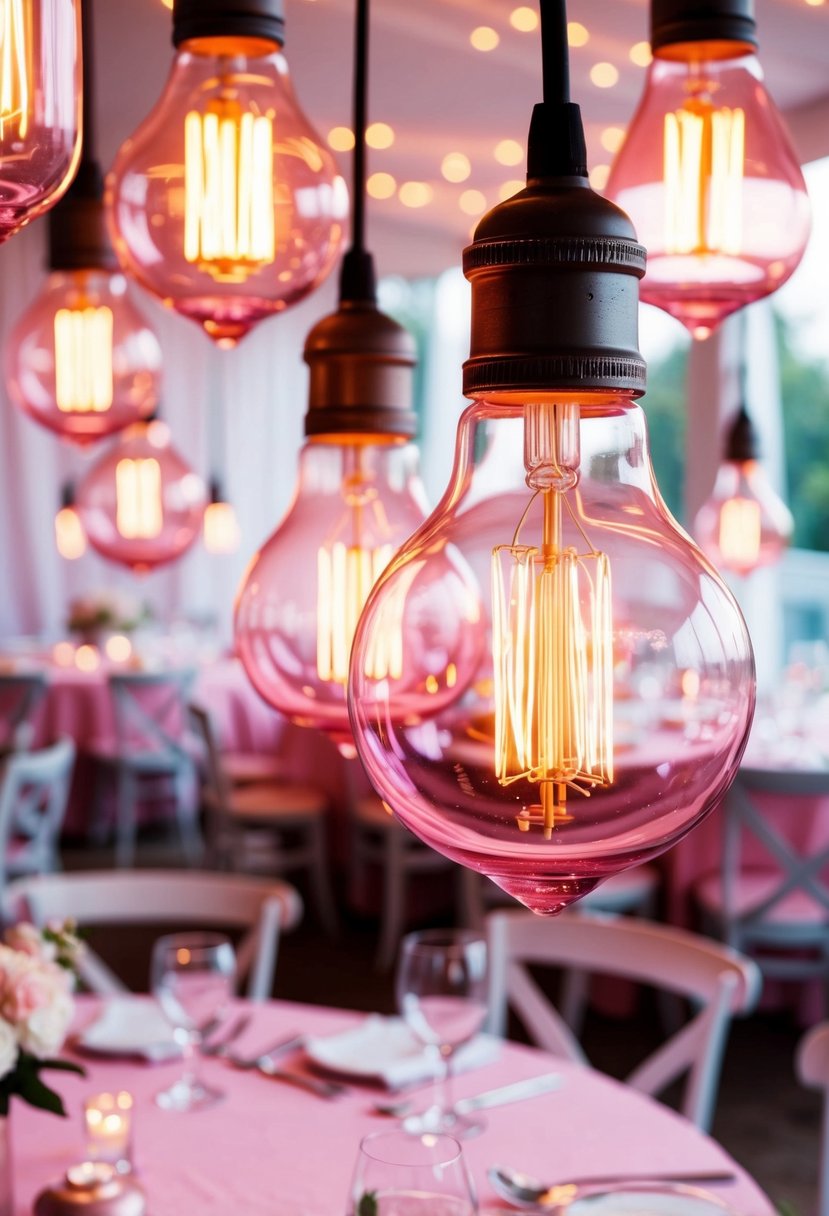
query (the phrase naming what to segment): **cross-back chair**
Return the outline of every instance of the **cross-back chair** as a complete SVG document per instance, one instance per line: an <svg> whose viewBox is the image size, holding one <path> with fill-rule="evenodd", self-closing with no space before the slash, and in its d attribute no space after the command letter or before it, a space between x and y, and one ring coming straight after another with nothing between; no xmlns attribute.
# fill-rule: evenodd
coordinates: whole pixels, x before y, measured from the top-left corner
<svg viewBox="0 0 829 1216"><path fill-rule="evenodd" d="M189 711L191 724L202 749L202 800L205 807L209 856L215 866L271 873L290 873L298 869L307 873L316 910L322 924L331 934L337 931L337 920L328 867L326 825L328 802L325 793L311 786L275 779L234 783L225 768L223 754L209 713L200 705L190 704Z"/></svg>
<svg viewBox="0 0 829 1216"><path fill-rule="evenodd" d="M735 948L754 957L768 978L795 980L829 976L829 836L817 839L821 815L815 815L815 800L829 797L829 772L742 768L722 804L723 845L721 869L697 882L694 893L703 915L703 925ZM757 796L769 796L785 811L786 823L761 805Z"/></svg>
<svg viewBox="0 0 829 1216"><path fill-rule="evenodd" d="M182 927L237 928L247 930L237 948L238 978L247 978L247 997L261 1001L271 996L281 930L293 929L301 920L302 904L296 889L281 880L184 870L138 870L129 872L77 872L17 880L8 886L3 900L7 920L27 917L40 926L54 919L73 918L80 927L179 923ZM95 994L108 995L126 991L126 987L96 953L86 948L79 967L82 980Z"/></svg>
<svg viewBox="0 0 829 1216"><path fill-rule="evenodd" d="M0 890L9 876L49 872L60 868L59 839L69 796L76 750L73 739L65 738L47 748L12 754L5 763L0 781Z"/></svg>
<svg viewBox="0 0 829 1216"><path fill-rule="evenodd" d="M713 1115L723 1055L732 1016L752 1011L762 985L757 965L727 947L697 934L655 923L594 913L543 919L521 910L491 913L486 922L490 956L490 1030L503 1036L511 1006L533 1041L547 1050L585 1064L590 1063L574 1034L528 969L532 965L566 969L575 967L594 974L621 977L690 1001L693 1015L627 1076L627 1084L657 1097L672 1081L686 1075L681 1112L703 1130L708 1130Z"/></svg>
<svg viewBox="0 0 829 1216"><path fill-rule="evenodd" d="M134 861L139 803L151 790L172 799L184 856L190 865L197 862L203 853L198 818L196 759L186 745L188 695L195 677L193 670L171 670L163 672L118 673L109 677L115 727L115 743L95 746L92 753L101 773L115 775L115 834L116 864L121 867L132 865ZM97 836L102 836L102 791L99 785Z"/></svg>
<svg viewBox="0 0 829 1216"><path fill-rule="evenodd" d="M0 756L27 749L31 746L34 736L34 716L45 696L47 689L47 681L44 673L0 673Z"/></svg>

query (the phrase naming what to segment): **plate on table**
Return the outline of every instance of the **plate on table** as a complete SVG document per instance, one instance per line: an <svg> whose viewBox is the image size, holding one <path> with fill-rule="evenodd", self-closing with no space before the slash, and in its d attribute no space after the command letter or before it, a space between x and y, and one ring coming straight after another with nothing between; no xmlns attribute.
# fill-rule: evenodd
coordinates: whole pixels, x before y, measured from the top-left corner
<svg viewBox="0 0 829 1216"><path fill-rule="evenodd" d="M391 1090L431 1079L438 1075L441 1067L435 1052L425 1047L401 1018L370 1015L358 1027L329 1036L308 1038L305 1044L306 1055L316 1067L351 1078L384 1085ZM458 1050L453 1063L454 1070L458 1072L481 1066L496 1059L499 1053L499 1040L491 1036L479 1035Z"/></svg>
<svg viewBox="0 0 829 1216"><path fill-rule="evenodd" d="M565 1216L721 1216L725 1213L733 1213L734 1209L719 1196L701 1187L675 1183L638 1181L630 1183L585 1185L572 1188L572 1197L568 1196L559 1204L545 1206L544 1211Z"/></svg>
<svg viewBox="0 0 829 1216"><path fill-rule="evenodd" d="M168 1060L181 1054L181 1046L174 1040L172 1028L159 1007L152 999L126 995L109 997L101 1013L75 1037L74 1046L78 1050L92 1054L111 1057L136 1057L153 1062Z"/></svg>

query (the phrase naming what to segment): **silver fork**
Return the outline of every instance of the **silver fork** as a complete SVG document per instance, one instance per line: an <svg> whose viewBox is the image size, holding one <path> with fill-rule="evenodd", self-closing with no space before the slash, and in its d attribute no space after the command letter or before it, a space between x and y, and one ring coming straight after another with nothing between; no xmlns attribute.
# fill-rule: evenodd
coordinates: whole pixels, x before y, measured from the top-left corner
<svg viewBox="0 0 829 1216"><path fill-rule="evenodd" d="M271 1057L265 1056L260 1059L256 1066L258 1071L270 1078L287 1083L306 1090L320 1097L328 1099L336 1097L348 1091L344 1084L331 1080L313 1078L304 1074L293 1072L279 1068L273 1061Z"/></svg>
<svg viewBox="0 0 829 1216"><path fill-rule="evenodd" d="M201 1054L207 1057L220 1057L228 1054L231 1046L247 1029L252 1019L252 1013L243 1013L231 1025L224 1035L215 1041L201 1046Z"/></svg>
<svg viewBox="0 0 829 1216"><path fill-rule="evenodd" d="M276 1056L286 1054L302 1046L305 1037L298 1033L294 1033L289 1036L280 1039L265 1049L261 1049L249 1056L242 1056L229 1052L225 1055L235 1067L242 1069L255 1069L264 1061L272 1060Z"/></svg>

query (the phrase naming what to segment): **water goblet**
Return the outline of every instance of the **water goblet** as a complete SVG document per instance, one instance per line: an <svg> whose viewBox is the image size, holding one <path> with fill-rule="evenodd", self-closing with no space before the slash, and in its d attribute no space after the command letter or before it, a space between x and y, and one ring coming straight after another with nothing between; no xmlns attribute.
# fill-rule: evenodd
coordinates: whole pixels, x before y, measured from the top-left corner
<svg viewBox="0 0 829 1216"><path fill-rule="evenodd" d="M483 1128L484 1122L454 1112L452 1098L452 1074L454 1058L459 1048L473 1038L483 1026L487 1010L487 949L485 940L479 934L463 930L445 929L421 931L407 935L401 944L396 981L397 1006L407 1024L421 1042L435 1050L441 1062L436 1105L427 1115L428 1130L464 1137L475 1134Z"/></svg>
<svg viewBox="0 0 829 1216"><path fill-rule="evenodd" d="M182 1111L201 1109L211 1106L223 1097L223 1091L206 1084L198 1074L199 1050L206 1027L223 1015L233 994L236 966L234 949L229 939L222 934L210 932L193 932L163 936L154 943L151 965L151 990L174 1029L176 1040L182 1044L185 1064L182 1076L171 1086L155 1095L157 1104L164 1109Z"/></svg>
<svg viewBox="0 0 829 1216"><path fill-rule="evenodd" d="M463 1157L460 1142L448 1135L429 1132L415 1137L400 1130L367 1135L361 1142L351 1188L347 1216L475 1216L477 1205L473 1184Z"/></svg>

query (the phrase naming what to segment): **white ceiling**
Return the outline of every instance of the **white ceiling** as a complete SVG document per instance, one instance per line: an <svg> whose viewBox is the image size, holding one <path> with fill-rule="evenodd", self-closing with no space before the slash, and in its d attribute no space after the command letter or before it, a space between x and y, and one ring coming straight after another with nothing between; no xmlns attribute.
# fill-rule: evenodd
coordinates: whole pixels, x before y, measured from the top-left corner
<svg viewBox="0 0 829 1216"><path fill-rule="evenodd" d="M524 144L532 105L540 99L540 51L538 34L515 32L508 22L513 6L535 0L372 0L369 119L390 123L397 136L391 149L369 153L369 172L384 170L400 181L426 181L434 187L433 203L419 210L406 209L396 198L370 203L368 238L382 273L428 274L458 263L474 220L461 212L457 198L470 186L483 191L491 207L504 180L521 177L523 166L507 170L494 161L493 148L500 139L513 138ZM105 165L158 98L171 60L170 13L159 0L95 0L100 148ZM571 50L572 93L585 115L591 167L610 160L599 141L606 125L624 125L636 105L646 74L628 59L631 45L647 37L647 0L569 0L568 17L585 25L591 36L585 46ZM337 125L350 125L353 0L286 0L287 29L285 50L301 104L322 136ZM792 110L829 99L829 0L819 6L802 0L755 0L762 62L771 94L782 109ZM472 177L460 186L442 181L440 160L449 151L464 151L472 162ZM471 48L468 34L476 25L490 25L502 38L496 50L484 54ZM617 86L603 90L590 83L589 70L598 61L612 62L621 72ZM350 156L339 157L346 176L350 178Z"/></svg>

